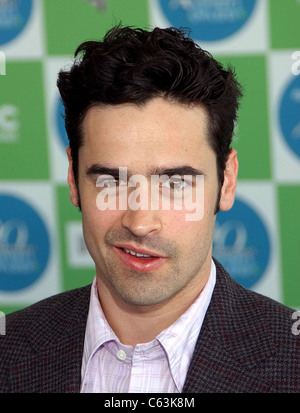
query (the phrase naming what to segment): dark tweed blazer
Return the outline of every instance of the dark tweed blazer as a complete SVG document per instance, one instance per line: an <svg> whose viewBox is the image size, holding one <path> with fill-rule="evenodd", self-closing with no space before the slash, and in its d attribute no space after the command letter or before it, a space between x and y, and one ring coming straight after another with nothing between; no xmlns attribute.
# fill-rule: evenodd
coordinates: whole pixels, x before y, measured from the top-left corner
<svg viewBox="0 0 300 413"><path fill-rule="evenodd" d="M244 392L252 393L271 392L300 392L300 335L292 335L292 310L265 297L244 289L233 280L217 261L217 280L211 303L208 310L196 346L183 391L191 393ZM0 393L76 393L80 392L81 368L85 329L89 305L90 285L52 297L7 316L6 336L0 336Z"/></svg>

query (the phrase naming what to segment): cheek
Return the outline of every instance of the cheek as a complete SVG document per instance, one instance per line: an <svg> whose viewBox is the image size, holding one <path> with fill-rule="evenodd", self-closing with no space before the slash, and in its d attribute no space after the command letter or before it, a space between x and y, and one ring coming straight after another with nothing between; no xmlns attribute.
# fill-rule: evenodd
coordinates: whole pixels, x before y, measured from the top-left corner
<svg viewBox="0 0 300 413"><path fill-rule="evenodd" d="M195 211L168 211L164 214L163 225L164 234L168 237L177 239L184 248L189 248L195 250L203 247L207 248L212 242L212 238L215 224L214 203L214 197L213 199L207 196L204 205L204 209L203 213L199 214ZM193 221L187 218L193 216Z"/></svg>
<svg viewBox="0 0 300 413"><path fill-rule="evenodd" d="M171 233L178 232L180 232L179 233L185 229L188 223L186 220L186 212L183 210L178 211L174 210L169 210L167 211L160 211L161 217L162 227L164 231L167 231Z"/></svg>
<svg viewBox="0 0 300 413"><path fill-rule="evenodd" d="M107 209L101 210L99 207L99 195L100 191L96 186L90 183L83 182L83 183L80 187L80 196L81 204L82 220L86 227L89 226L89 230L92 232L98 231L102 228L103 233L111 224L111 222L116 220L119 213L115 210Z"/></svg>
<svg viewBox="0 0 300 413"><path fill-rule="evenodd" d="M193 248L193 244L197 243L201 237L203 223L202 220L198 221L187 221L186 217L187 211L172 211L164 211L162 218L162 226L163 236L171 240L176 241L177 244L180 245L180 249L184 249Z"/></svg>
<svg viewBox="0 0 300 413"><path fill-rule="evenodd" d="M101 211L95 207L93 210L89 209L85 211L84 210L85 216L86 218L95 229L98 232L100 228L104 232L109 228L114 225L114 223L120 220L120 213L117 211L109 211L111 210Z"/></svg>
<svg viewBox="0 0 300 413"><path fill-rule="evenodd" d="M120 221L120 215L119 211L112 211L108 210L102 211L97 208L95 200L93 203L82 203L82 222L84 235L87 243L91 244L91 240L95 245L104 238L107 233L112 227L117 226Z"/></svg>

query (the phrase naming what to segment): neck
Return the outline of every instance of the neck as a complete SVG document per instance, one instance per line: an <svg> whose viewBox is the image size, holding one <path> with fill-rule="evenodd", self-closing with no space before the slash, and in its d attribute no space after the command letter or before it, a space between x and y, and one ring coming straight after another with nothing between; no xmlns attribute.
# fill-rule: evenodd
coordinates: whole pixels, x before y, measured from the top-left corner
<svg viewBox="0 0 300 413"><path fill-rule="evenodd" d="M150 342L161 332L172 324L184 313L200 294L206 283L209 276L209 271L206 276L194 281L193 285L189 286L164 302L152 305L135 305L125 302L117 295L113 293L111 288L97 276L98 294L104 314L110 326L119 339L122 344L135 346L136 344Z"/></svg>
<svg viewBox="0 0 300 413"><path fill-rule="evenodd" d="M150 342L162 331L174 322L187 308L177 309L173 312L165 302L154 306L135 306L125 303L122 304L116 303L114 299L110 299L106 296L104 300L100 298L102 309L109 324L122 343L126 345L136 346L136 344Z"/></svg>

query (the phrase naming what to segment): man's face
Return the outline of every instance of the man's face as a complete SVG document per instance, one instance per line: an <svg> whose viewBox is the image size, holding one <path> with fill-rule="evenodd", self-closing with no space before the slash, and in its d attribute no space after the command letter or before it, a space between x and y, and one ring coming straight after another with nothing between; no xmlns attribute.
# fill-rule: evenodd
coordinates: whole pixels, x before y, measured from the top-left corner
<svg viewBox="0 0 300 413"><path fill-rule="evenodd" d="M99 292L104 291L112 296L115 301L132 305L152 305L186 297L196 297L201 291L209 275L211 263L213 229L215 222L215 209L218 191L216 156L206 140L207 120L205 112L201 107L186 107L157 97L142 108L132 104L104 107L96 107L89 109L83 123L84 144L79 151L79 163L78 186L75 184L70 155L69 180L72 201L76 206L80 195L84 236L87 247L95 263ZM111 184L111 180L103 181L104 188L97 185L104 174L113 176L120 167L127 168L128 177L139 175L147 178L149 194L152 174L168 176L177 172L180 176L200 173L204 175L204 211L202 219L197 221L186 220L187 213L184 204L180 210L172 207L177 188L183 184L180 180L162 180L160 197L170 195L172 206L168 209L159 208L155 209L151 208L149 195L148 208L135 210L131 208L100 210L96 197ZM226 189L222 192L220 208L228 209L233 202L234 188L230 198ZM192 178L193 184L186 186L183 182L184 191L194 191L195 182ZM236 184L225 178L224 186L229 183L232 187ZM127 187L128 196L136 189Z"/></svg>

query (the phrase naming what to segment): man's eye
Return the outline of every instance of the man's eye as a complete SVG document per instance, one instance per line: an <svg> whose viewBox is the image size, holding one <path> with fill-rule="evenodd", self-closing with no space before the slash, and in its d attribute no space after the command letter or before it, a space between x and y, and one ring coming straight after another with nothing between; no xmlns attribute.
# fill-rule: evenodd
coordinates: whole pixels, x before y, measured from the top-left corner
<svg viewBox="0 0 300 413"><path fill-rule="evenodd" d="M115 188L119 183L119 179L111 176L107 177L108 176L100 176L97 178L96 187L109 188Z"/></svg>
<svg viewBox="0 0 300 413"><path fill-rule="evenodd" d="M118 179L111 179L109 180L105 180L104 183L104 187L107 187L108 188L117 186L119 182Z"/></svg>
<svg viewBox="0 0 300 413"><path fill-rule="evenodd" d="M181 190L187 187L188 185L188 184L185 179L184 179L180 177L172 177L167 180L166 180L162 183L162 187L167 188L168 188L174 191L179 190Z"/></svg>

